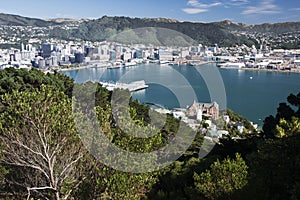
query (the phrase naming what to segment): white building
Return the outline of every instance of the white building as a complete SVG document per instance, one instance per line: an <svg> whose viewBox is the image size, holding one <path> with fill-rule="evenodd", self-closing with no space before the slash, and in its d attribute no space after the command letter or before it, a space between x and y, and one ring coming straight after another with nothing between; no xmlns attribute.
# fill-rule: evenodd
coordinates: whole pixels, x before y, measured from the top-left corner
<svg viewBox="0 0 300 200"><path fill-rule="evenodd" d="M228 115L224 115L223 118L223 119L226 123L227 125L230 121L230 117Z"/></svg>
<svg viewBox="0 0 300 200"><path fill-rule="evenodd" d="M167 50L159 50L159 60L162 61L172 61L173 59L173 53L171 51Z"/></svg>
<svg viewBox="0 0 300 200"><path fill-rule="evenodd" d="M132 59L132 53L130 52L124 52L122 56L123 57L123 61L127 62L127 61Z"/></svg>
<svg viewBox="0 0 300 200"><path fill-rule="evenodd" d="M227 63L226 66L225 64L226 68L239 68L239 69L247 67L245 65L245 63L229 63L231 62Z"/></svg>

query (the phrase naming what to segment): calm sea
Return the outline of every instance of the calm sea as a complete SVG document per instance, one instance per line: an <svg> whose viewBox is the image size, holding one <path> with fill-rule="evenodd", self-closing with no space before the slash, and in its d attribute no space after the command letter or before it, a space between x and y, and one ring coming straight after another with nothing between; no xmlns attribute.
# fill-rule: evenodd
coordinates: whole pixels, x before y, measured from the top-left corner
<svg viewBox="0 0 300 200"><path fill-rule="evenodd" d="M142 91L134 92L131 96L143 103L153 103L161 105L169 109L177 107L185 107L190 104L195 100L202 102L211 102L212 90L218 88L221 92L224 87L225 97L225 107L232 109L237 113L258 124L262 125L264 118L271 114L275 114L279 103L286 101L286 97L291 93L300 93L300 74L271 72L222 69L217 68L215 64L208 64L194 67L190 66L162 66L155 64L144 64L137 66L128 68L112 69L93 68L60 72L72 78L79 83L91 80L96 81L129 82L141 80L145 80L149 87L148 89ZM219 94L224 98L219 91L215 94ZM211 88L209 85L217 86Z"/></svg>

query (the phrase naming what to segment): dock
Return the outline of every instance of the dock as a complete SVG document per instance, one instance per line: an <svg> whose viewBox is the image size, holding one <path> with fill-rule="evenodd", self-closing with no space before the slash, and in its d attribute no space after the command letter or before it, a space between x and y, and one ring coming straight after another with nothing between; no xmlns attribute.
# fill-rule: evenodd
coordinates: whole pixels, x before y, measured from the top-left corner
<svg viewBox="0 0 300 200"><path fill-rule="evenodd" d="M120 89L129 90L131 92L140 91L138 90L143 90L149 87L145 82L146 81L142 80L140 81L136 81L129 83L123 83L115 82L117 83L105 82L100 82L103 86L104 87L110 91L113 91L115 89Z"/></svg>

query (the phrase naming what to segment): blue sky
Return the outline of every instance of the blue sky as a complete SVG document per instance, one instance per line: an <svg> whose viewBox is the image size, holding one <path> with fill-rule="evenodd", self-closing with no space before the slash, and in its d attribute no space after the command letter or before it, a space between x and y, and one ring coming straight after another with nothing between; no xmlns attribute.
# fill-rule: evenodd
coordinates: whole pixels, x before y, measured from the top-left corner
<svg viewBox="0 0 300 200"><path fill-rule="evenodd" d="M113 16L146 17L162 17L176 19L182 21L205 22L221 21L227 19L235 22L239 22L251 24L283 22L290 21L300 21L300 0L146 0L59 0L49 0L45 1L39 0L0 0L0 12L14 14L31 17L44 18L99 18L104 15Z"/></svg>

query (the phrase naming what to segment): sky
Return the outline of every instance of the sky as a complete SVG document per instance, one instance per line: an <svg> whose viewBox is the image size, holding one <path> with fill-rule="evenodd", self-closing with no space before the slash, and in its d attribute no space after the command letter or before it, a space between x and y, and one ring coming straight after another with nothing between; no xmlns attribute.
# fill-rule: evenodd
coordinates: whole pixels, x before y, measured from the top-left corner
<svg viewBox="0 0 300 200"><path fill-rule="evenodd" d="M110 16L121 16L145 18L154 18L161 17L175 19L180 21L203 22L212 22L228 20L235 22L250 24L272 23L283 22L300 21L300 0L146 0L58 0L0 0L0 13L14 14L28 17L32 17L45 19L54 18L100 18L105 15Z"/></svg>

